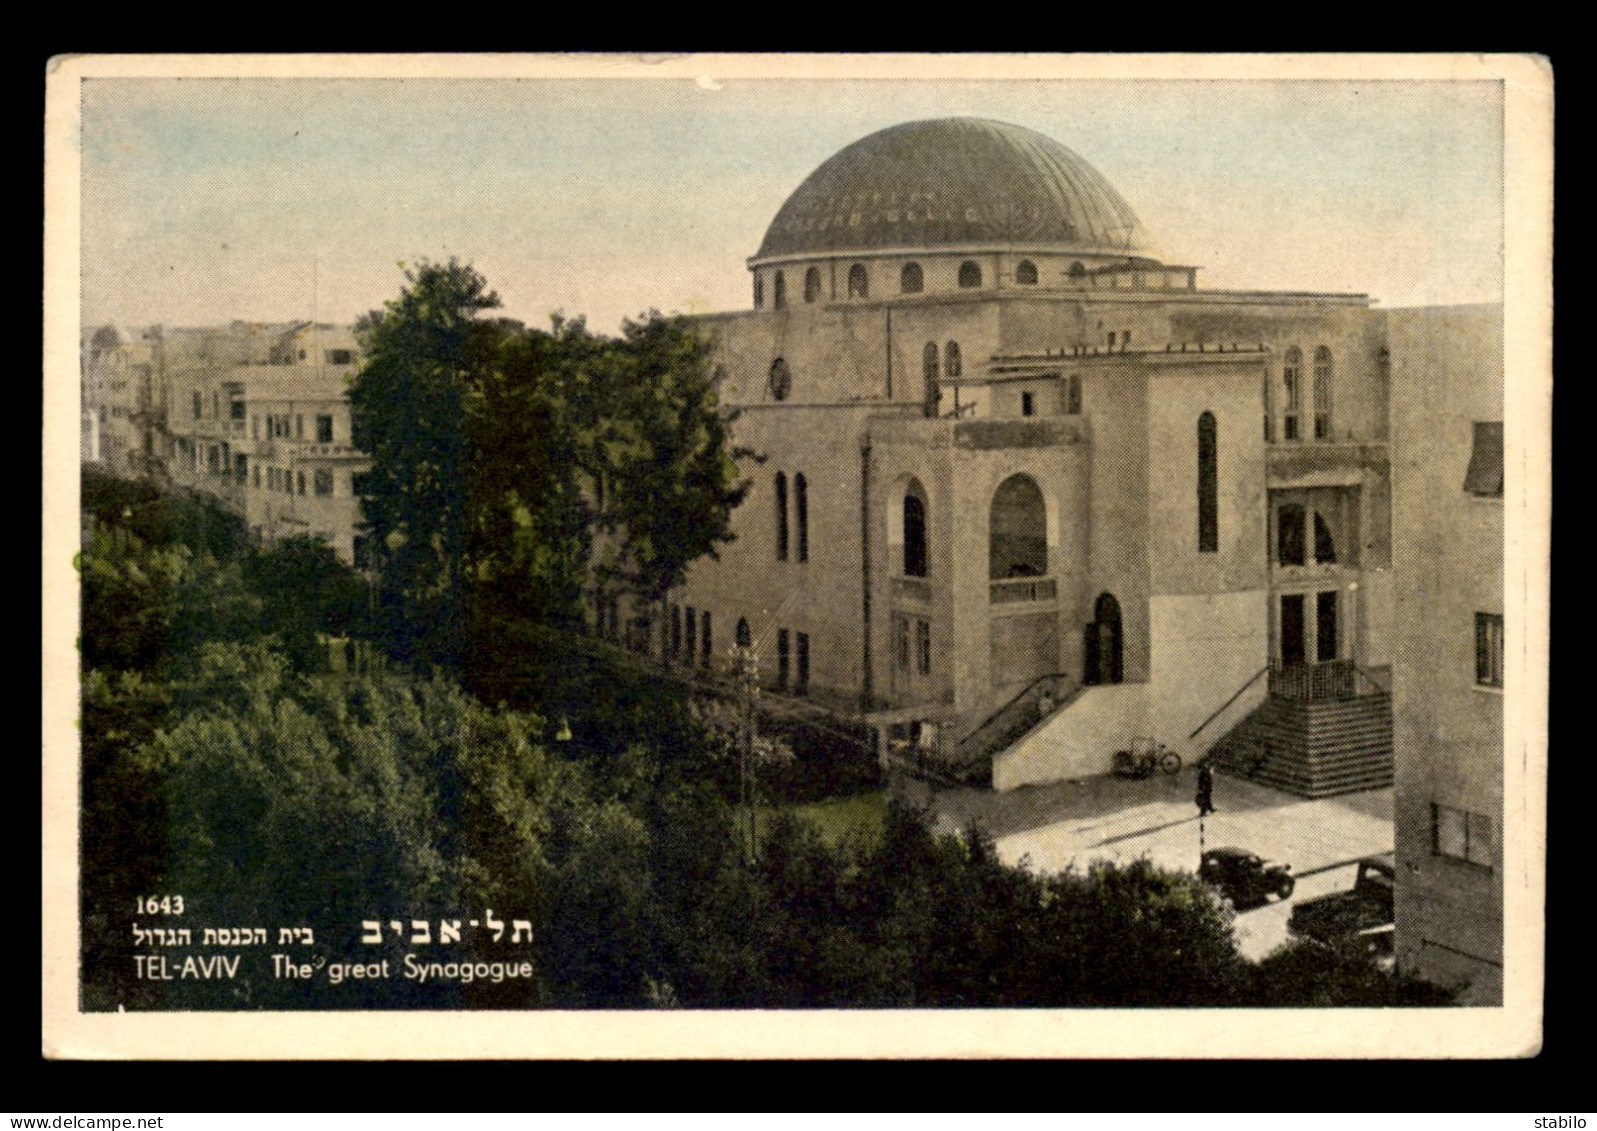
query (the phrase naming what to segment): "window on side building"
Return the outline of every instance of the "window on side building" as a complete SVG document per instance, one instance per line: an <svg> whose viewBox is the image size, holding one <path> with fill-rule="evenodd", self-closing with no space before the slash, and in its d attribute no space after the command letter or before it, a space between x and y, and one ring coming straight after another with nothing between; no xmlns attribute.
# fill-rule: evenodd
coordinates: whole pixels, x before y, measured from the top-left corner
<svg viewBox="0 0 1597 1131"><path fill-rule="evenodd" d="M1300 504L1284 504L1277 509L1277 562L1283 566L1300 566L1306 564L1306 509Z"/></svg>
<svg viewBox="0 0 1597 1131"><path fill-rule="evenodd" d="M1434 854L1489 868L1493 866L1493 834L1491 817L1447 805L1432 803L1432 849Z"/></svg>
<svg viewBox="0 0 1597 1131"><path fill-rule="evenodd" d="M1476 684L1483 687L1502 688L1504 684L1504 615L1476 612L1475 620Z"/></svg>
<svg viewBox="0 0 1597 1131"><path fill-rule="evenodd" d="M923 292L924 286L924 271L918 263L911 262L904 265L901 272L901 292L907 294Z"/></svg>
<svg viewBox="0 0 1597 1131"><path fill-rule="evenodd" d="M785 473L778 472L774 479L775 532L776 558L780 561L787 561L789 554L788 499L788 485Z"/></svg>
<svg viewBox="0 0 1597 1131"><path fill-rule="evenodd" d="M773 283L773 309L778 310L786 309L787 304L786 293L785 276L783 272L779 270L774 274Z"/></svg>
<svg viewBox="0 0 1597 1131"><path fill-rule="evenodd" d="M1474 422L1473 427L1473 438L1471 455L1463 489L1471 495L1488 498L1501 498L1503 493L1504 472L1503 443L1503 424L1499 422Z"/></svg>
<svg viewBox="0 0 1597 1131"><path fill-rule="evenodd" d="M1287 349L1283 363L1284 409L1283 414L1283 439L1289 441L1301 440L1300 428L1302 369L1302 352L1295 346Z"/></svg>

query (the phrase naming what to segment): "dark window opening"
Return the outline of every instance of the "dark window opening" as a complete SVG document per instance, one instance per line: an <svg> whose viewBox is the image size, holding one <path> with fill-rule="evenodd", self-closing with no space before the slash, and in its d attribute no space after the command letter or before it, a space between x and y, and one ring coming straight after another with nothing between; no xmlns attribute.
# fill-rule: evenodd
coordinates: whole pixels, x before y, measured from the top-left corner
<svg viewBox="0 0 1597 1131"><path fill-rule="evenodd" d="M921 293L924 288L924 271L918 263L907 263L901 271L901 293Z"/></svg>
<svg viewBox="0 0 1597 1131"><path fill-rule="evenodd" d="M740 617L735 628L735 641L737 646L741 648L748 648L752 646L752 636L750 627L746 619Z"/></svg>
<svg viewBox="0 0 1597 1131"><path fill-rule="evenodd" d="M1034 394L1031 392L1023 392L1021 395L1021 415L1028 417L1034 415Z"/></svg>
<svg viewBox="0 0 1597 1131"><path fill-rule="evenodd" d="M800 694L807 692L809 681L809 637L807 633L799 632L796 636L796 672L795 691Z"/></svg>
<svg viewBox="0 0 1597 1131"><path fill-rule="evenodd" d="M318 496L332 496L334 488L334 477L331 469L317 469L314 473L314 493Z"/></svg>
<svg viewBox="0 0 1597 1131"><path fill-rule="evenodd" d="M670 610L670 624L669 657L675 657L680 654L682 642L682 622L680 606L673 604Z"/></svg>
<svg viewBox="0 0 1597 1131"><path fill-rule="evenodd" d="M773 280L773 309L782 310L786 308L786 295L785 276L782 271L776 271Z"/></svg>
<svg viewBox="0 0 1597 1131"><path fill-rule="evenodd" d="M944 370L947 377L953 379L959 379L962 375L962 358L959 344L955 341L949 341L946 345L944 353Z"/></svg>
<svg viewBox="0 0 1597 1131"><path fill-rule="evenodd" d="M793 481L796 527L796 561L807 562L808 556L807 479L802 473L797 473Z"/></svg>
<svg viewBox="0 0 1597 1131"><path fill-rule="evenodd" d="M929 622L919 618L916 622L916 664L918 673L924 675L929 674L931 669L931 643Z"/></svg>
<svg viewBox="0 0 1597 1131"><path fill-rule="evenodd" d="M990 509L990 579L1045 576L1048 571L1046 528L1046 506L1041 490L1028 475L1015 475L1004 481L995 492Z"/></svg>
<svg viewBox="0 0 1597 1131"><path fill-rule="evenodd" d="M1277 556L1278 564L1285 566L1306 564L1305 547L1305 510L1300 504L1286 504L1277 509Z"/></svg>
<svg viewBox="0 0 1597 1131"><path fill-rule="evenodd" d="M316 416L316 439L318 443L329 444L333 442L333 416L324 414Z"/></svg>
<svg viewBox="0 0 1597 1131"><path fill-rule="evenodd" d="M1198 552L1203 553L1218 552L1218 482L1217 459L1217 423L1212 413L1205 412L1199 417L1197 442L1198 466L1197 486L1198 500Z"/></svg>
<svg viewBox="0 0 1597 1131"><path fill-rule="evenodd" d="M780 561L788 561L789 551L788 502L786 474L778 472L775 479L776 558Z"/></svg>
<svg viewBox="0 0 1597 1131"><path fill-rule="evenodd" d="M818 268L812 267L806 271L804 289L804 301L811 304L821 297L821 275Z"/></svg>
<svg viewBox="0 0 1597 1131"><path fill-rule="evenodd" d="M1035 285L1038 281L1038 272L1035 264L1028 260L1023 260L1017 265L1015 278L1018 285Z"/></svg>
<svg viewBox="0 0 1597 1131"><path fill-rule="evenodd" d="M1314 518L1315 561L1320 564L1334 564L1337 559L1334 538L1330 527L1322 515L1316 512Z"/></svg>
<svg viewBox="0 0 1597 1131"><path fill-rule="evenodd" d="M850 298L868 298L868 273L864 265L856 263L850 267L848 278L848 292Z"/></svg>
<svg viewBox="0 0 1597 1131"><path fill-rule="evenodd" d="M1066 412L1071 415L1080 414L1082 410L1082 390L1081 379L1079 375L1071 375L1067 381Z"/></svg>
<svg viewBox="0 0 1597 1131"><path fill-rule="evenodd" d="M1283 438L1288 441L1300 440L1299 418L1301 407L1302 353L1297 347L1291 347L1286 352L1283 364L1283 384L1285 395L1283 418Z"/></svg>
<svg viewBox="0 0 1597 1131"><path fill-rule="evenodd" d="M1303 594L1291 594L1280 597L1280 659L1284 666L1302 665L1307 659L1307 631L1305 621L1305 598Z"/></svg>
<svg viewBox="0 0 1597 1131"><path fill-rule="evenodd" d="M1104 593L1097 598L1094 607L1094 620L1087 625L1084 634L1085 654L1083 683L1092 685L1115 684L1121 682L1123 677L1122 658L1121 617L1119 604L1112 594Z"/></svg>
<svg viewBox="0 0 1597 1131"><path fill-rule="evenodd" d="M240 400L232 400L230 403L230 419L235 420L244 420L246 416L246 406L244 401Z"/></svg>
<svg viewBox="0 0 1597 1131"><path fill-rule="evenodd" d="M1504 480L1503 422L1474 422L1473 427L1473 439L1471 456L1463 489L1476 497L1502 497Z"/></svg>
<svg viewBox="0 0 1597 1131"><path fill-rule="evenodd" d="M1070 278L1080 280L1086 275L1086 268L1081 262L1077 261L1071 264L1068 273Z"/></svg>
<svg viewBox="0 0 1597 1131"><path fill-rule="evenodd" d="M939 348L935 342L928 342L923 351L923 379L924 383L923 406L923 414L929 418L938 415L940 400L940 367Z"/></svg>
<svg viewBox="0 0 1597 1131"><path fill-rule="evenodd" d="M768 385L772 398L777 401L785 400L791 390L792 380L790 370L784 359L779 357L772 362L768 378Z"/></svg>
<svg viewBox="0 0 1597 1131"><path fill-rule="evenodd" d="M701 642L703 666L710 667L712 654L712 616L710 610L704 610L701 615L702 619Z"/></svg>
<svg viewBox="0 0 1597 1131"><path fill-rule="evenodd" d="M686 606L684 621L684 638L685 642L684 653L687 660L691 664L697 652L697 610L692 606Z"/></svg>
<svg viewBox="0 0 1597 1131"><path fill-rule="evenodd" d="M776 685L779 690L784 690L788 688L790 673L790 637L789 630L785 628L779 628L777 638L778 662Z"/></svg>
<svg viewBox="0 0 1597 1131"><path fill-rule="evenodd" d="M982 284L982 272L980 266L975 261L965 261L960 266L958 273L958 287L963 288L979 288Z"/></svg>
<svg viewBox="0 0 1597 1131"><path fill-rule="evenodd" d="M919 493L906 493L903 505L903 574L910 577L927 577L927 550L926 505Z"/></svg>
<svg viewBox="0 0 1597 1131"><path fill-rule="evenodd" d="M756 272L753 279L753 305L757 309L763 308L763 281L760 275Z"/></svg>
<svg viewBox="0 0 1597 1131"><path fill-rule="evenodd" d="M905 672L909 671L910 657L910 641L909 618L895 614L894 618L894 657L897 670Z"/></svg>

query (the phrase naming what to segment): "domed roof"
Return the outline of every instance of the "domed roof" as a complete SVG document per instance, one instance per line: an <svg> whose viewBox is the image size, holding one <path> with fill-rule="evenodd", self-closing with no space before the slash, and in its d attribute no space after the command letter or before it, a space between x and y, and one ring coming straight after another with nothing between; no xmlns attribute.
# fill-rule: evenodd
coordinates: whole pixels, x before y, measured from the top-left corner
<svg viewBox="0 0 1597 1131"><path fill-rule="evenodd" d="M1098 171L1070 149L1035 131L997 121L957 118L911 122L884 129L849 145L817 168L785 202L770 226L755 259L887 249L1009 245L1046 246L1079 253L1154 256L1151 241L1127 202Z"/></svg>

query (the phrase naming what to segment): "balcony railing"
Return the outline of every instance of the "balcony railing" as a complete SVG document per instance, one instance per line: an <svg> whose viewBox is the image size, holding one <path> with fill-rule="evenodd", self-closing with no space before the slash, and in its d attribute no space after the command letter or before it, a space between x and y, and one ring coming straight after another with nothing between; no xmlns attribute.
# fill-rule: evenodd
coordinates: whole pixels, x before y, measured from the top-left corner
<svg viewBox="0 0 1597 1131"><path fill-rule="evenodd" d="M893 584L893 593L896 598L901 598L920 603L930 603L932 596L932 589L930 583L924 579L907 577L896 577Z"/></svg>
<svg viewBox="0 0 1597 1131"><path fill-rule="evenodd" d="M1271 695L1294 700L1305 701L1353 698L1358 695L1358 673L1354 662L1348 658L1313 663L1283 664L1278 661L1272 661L1269 672L1268 689Z"/></svg>
<svg viewBox="0 0 1597 1131"><path fill-rule="evenodd" d="M1003 604L1027 602L1052 601L1057 598L1057 580L1051 577L1030 577L995 580L990 582L990 600L992 604Z"/></svg>

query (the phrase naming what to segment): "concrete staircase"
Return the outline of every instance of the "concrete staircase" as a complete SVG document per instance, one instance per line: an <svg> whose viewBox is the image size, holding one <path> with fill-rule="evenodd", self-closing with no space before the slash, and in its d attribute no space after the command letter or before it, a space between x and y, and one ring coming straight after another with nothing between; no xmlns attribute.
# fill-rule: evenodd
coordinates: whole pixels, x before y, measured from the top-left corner
<svg viewBox="0 0 1597 1131"><path fill-rule="evenodd" d="M1384 691L1337 698L1299 699L1273 694L1214 745L1210 752L1220 770L1308 798L1317 798L1386 787L1393 783L1393 733L1390 695Z"/></svg>

